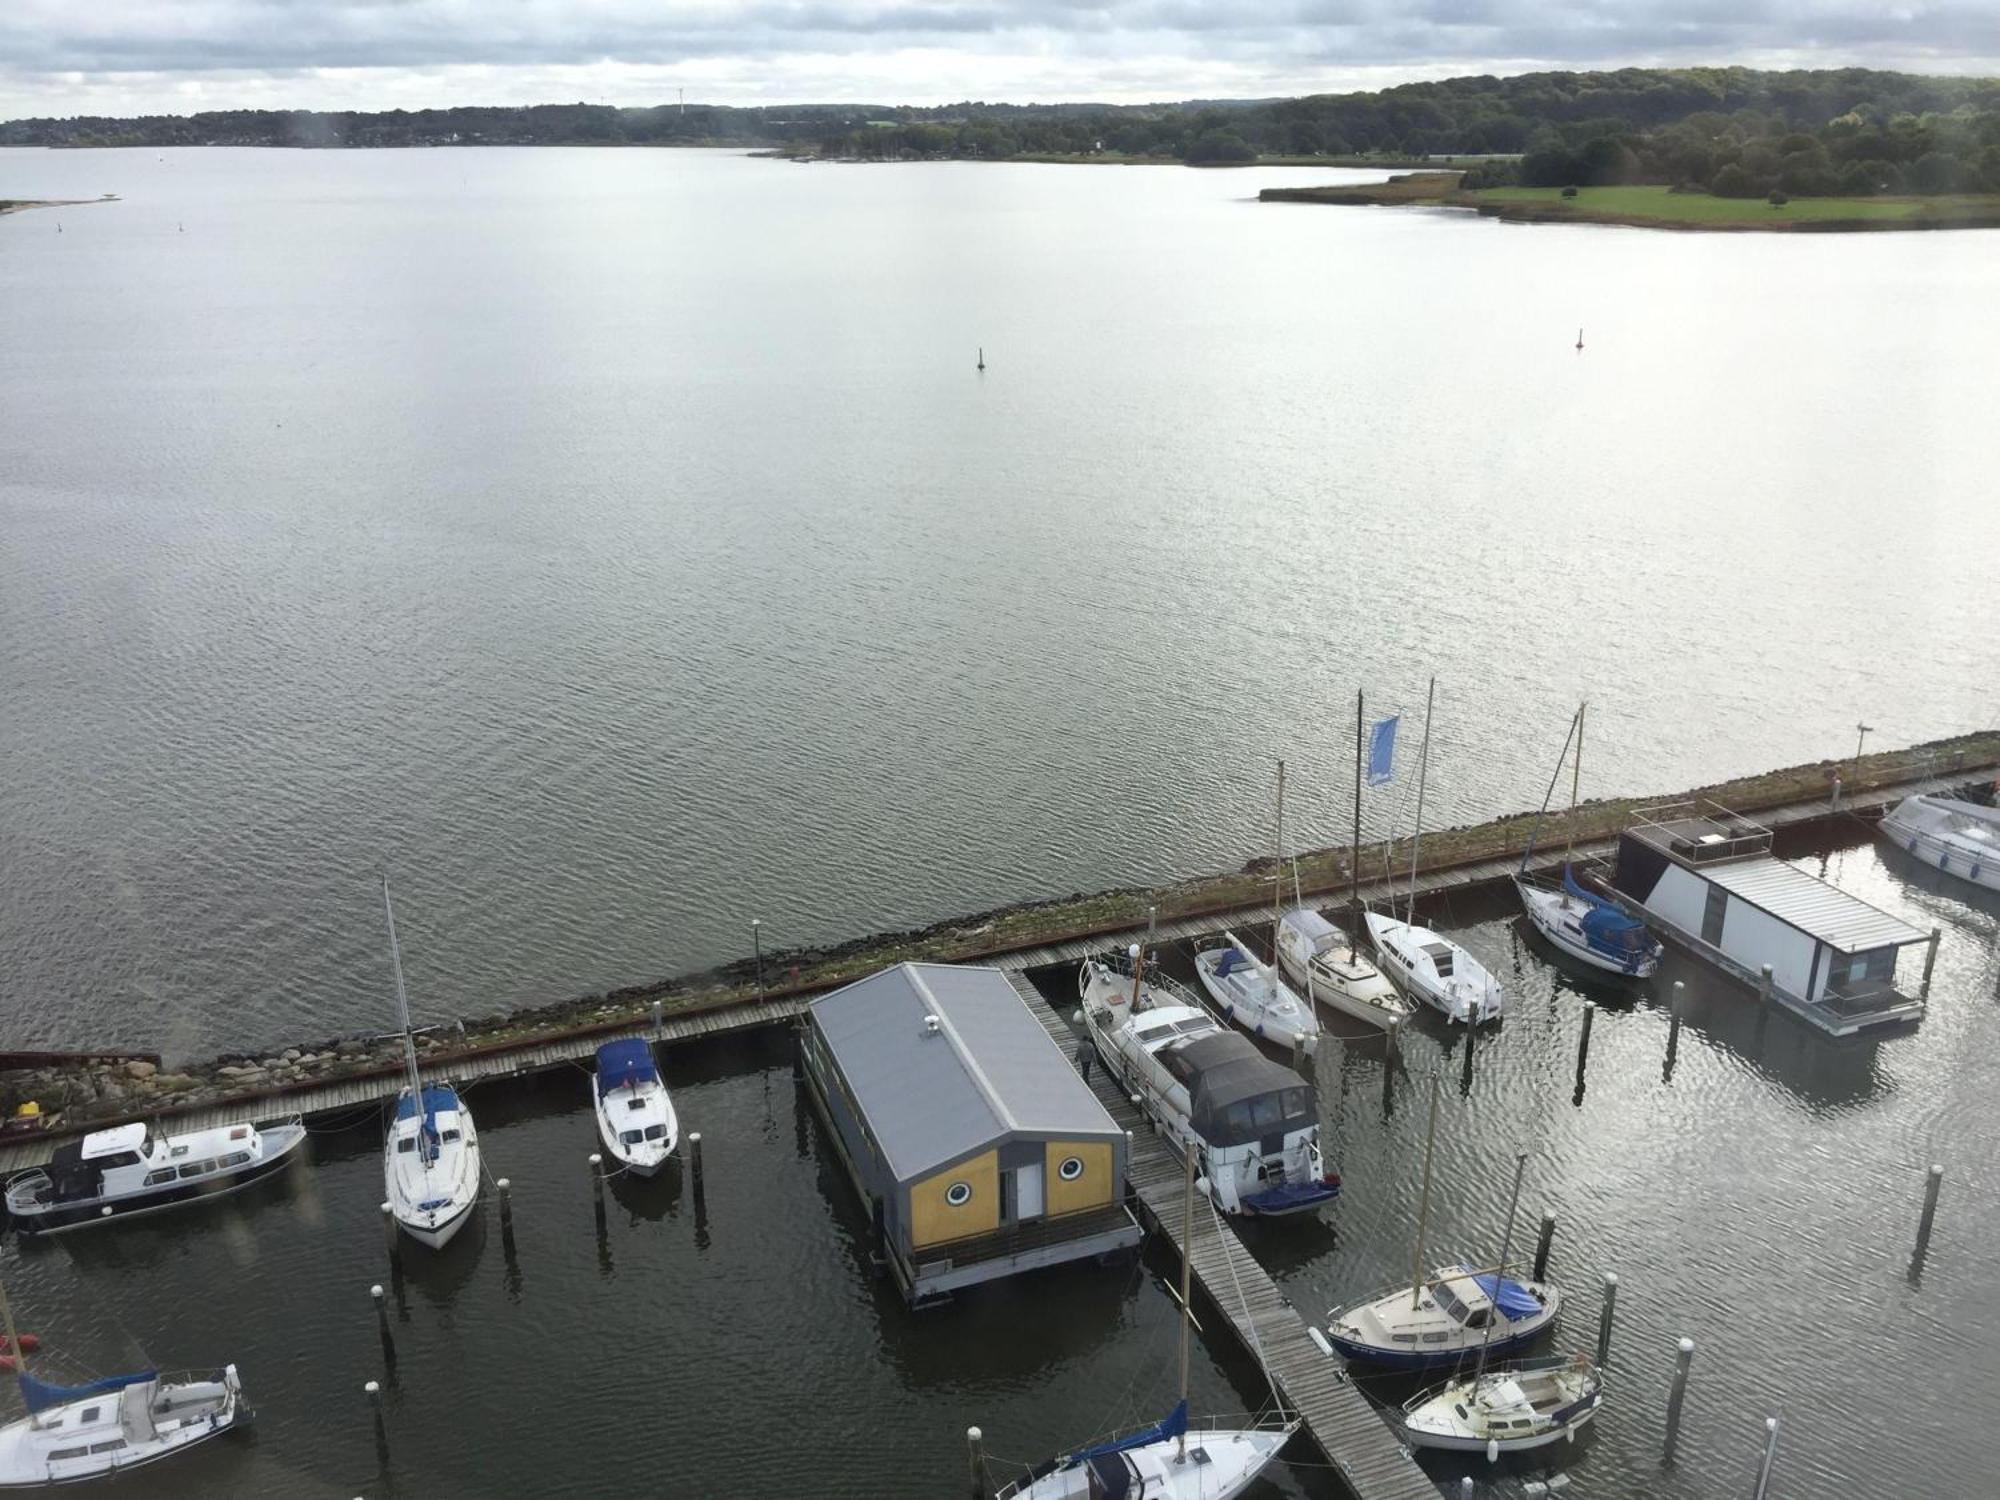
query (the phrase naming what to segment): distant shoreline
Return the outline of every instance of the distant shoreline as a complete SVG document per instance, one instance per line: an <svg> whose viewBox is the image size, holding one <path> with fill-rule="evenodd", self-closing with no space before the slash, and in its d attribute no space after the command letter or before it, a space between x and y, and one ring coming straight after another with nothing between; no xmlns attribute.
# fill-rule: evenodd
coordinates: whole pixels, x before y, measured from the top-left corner
<svg viewBox="0 0 2000 1500"><path fill-rule="evenodd" d="M1508 188L1461 190L1459 172L1434 170L1400 175L1380 184L1348 184L1260 190L1260 202L1374 206L1412 205L1466 210L1507 222L1593 224L1700 233L1837 233L2000 228L2000 194L1831 198L1801 197L1774 204L1763 198L1733 199L1660 187L1581 188L1573 190Z"/></svg>
<svg viewBox="0 0 2000 1500"><path fill-rule="evenodd" d="M0 199L0 216L30 209L70 206L79 206L119 200L115 194L104 194L98 198L75 200L26 200Z"/></svg>

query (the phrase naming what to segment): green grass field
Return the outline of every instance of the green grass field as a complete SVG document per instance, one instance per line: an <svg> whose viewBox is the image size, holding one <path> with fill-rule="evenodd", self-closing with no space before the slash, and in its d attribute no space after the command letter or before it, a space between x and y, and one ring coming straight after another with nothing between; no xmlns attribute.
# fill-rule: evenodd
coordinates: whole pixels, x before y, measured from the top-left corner
<svg viewBox="0 0 2000 1500"><path fill-rule="evenodd" d="M1990 217L2000 213L2000 196L1795 198L1775 209L1763 199L1727 199L1699 193L1674 193L1664 186L1579 188L1575 199L1564 199L1555 188L1492 188L1467 195L1479 203L1511 203L1545 205L1554 211L1572 210L1580 217L1600 215L1694 226L1749 224L1765 225L1774 221L1887 221L1970 215Z"/></svg>

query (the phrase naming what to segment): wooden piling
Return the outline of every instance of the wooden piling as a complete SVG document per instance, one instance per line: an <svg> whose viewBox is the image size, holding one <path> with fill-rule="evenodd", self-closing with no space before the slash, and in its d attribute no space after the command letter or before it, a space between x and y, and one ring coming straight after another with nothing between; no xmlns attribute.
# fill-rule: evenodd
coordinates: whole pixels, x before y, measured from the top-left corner
<svg viewBox="0 0 2000 1500"><path fill-rule="evenodd" d="M1941 1164L1932 1164L1928 1171L1924 1198L1917 1235L1914 1263L1920 1267L1926 1257L1932 1233L1944 1169Z"/></svg>
<svg viewBox="0 0 2000 1500"><path fill-rule="evenodd" d="M601 1154L593 1153L587 1157L587 1165L595 1199L601 1206L603 1198L603 1189L604 1175L601 1170L603 1160Z"/></svg>
<svg viewBox="0 0 2000 1500"><path fill-rule="evenodd" d="M511 1202L511 1182L509 1178L498 1178L496 1183L499 1206L499 1216L503 1231L511 1231L513 1212Z"/></svg>
<svg viewBox="0 0 2000 1500"><path fill-rule="evenodd" d="M1780 1422L1776 1415L1766 1419L1766 1443L1755 1492L1754 1500L1767 1500L1770 1479L1775 1460Z"/></svg>
<svg viewBox="0 0 2000 1500"><path fill-rule="evenodd" d="M1760 1005L1768 1005L1771 999L1773 986L1773 970L1770 964L1761 965L1758 993Z"/></svg>
<svg viewBox="0 0 2000 1500"><path fill-rule="evenodd" d="M1679 1340L1676 1367L1667 1408L1664 1462L1669 1467L1673 1465L1683 1412L1685 1392L1695 1345L1693 1339L1684 1337Z"/></svg>
<svg viewBox="0 0 2000 1500"><path fill-rule="evenodd" d="M1541 1224L1533 1266L1532 1279L1538 1282L1546 1280L1547 1269L1557 1217L1551 1212L1545 1212L1542 1217Z"/></svg>
<svg viewBox="0 0 2000 1500"><path fill-rule="evenodd" d="M984 1473L983 1442L982 1430L977 1425L968 1427L966 1435L969 1453L969 1473L970 1477L969 1492L973 1500L983 1500L986 1492Z"/></svg>
<svg viewBox="0 0 2000 1500"><path fill-rule="evenodd" d="M1602 1279L1602 1296L1596 1356L1597 1365L1601 1368L1607 1363L1614 1317L1615 1300L1619 1281L1618 1273L1606 1271Z"/></svg>
<svg viewBox="0 0 2000 1500"><path fill-rule="evenodd" d="M1670 998L1670 1021L1663 1077L1670 1078L1676 1061L1685 1003L1685 982L1677 980L1672 983Z"/></svg>
<svg viewBox="0 0 2000 1500"><path fill-rule="evenodd" d="M1582 1019L1582 1027L1577 1057L1574 1102L1580 1105L1585 1094L1588 1059L1596 1006L1586 1003Z"/></svg>
<svg viewBox="0 0 2000 1500"><path fill-rule="evenodd" d="M1934 926L1928 941L1927 949L1920 990L1919 998L1924 1000L1928 999L1937 952L1941 937L1941 928Z"/></svg>
<svg viewBox="0 0 2000 1500"><path fill-rule="evenodd" d="M392 1205L385 1201L380 1204L380 1211L384 1232L386 1249L392 1268L400 1268L400 1240Z"/></svg>
<svg viewBox="0 0 2000 1500"><path fill-rule="evenodd" d="M698 1131L689 1133L687 1139L692 1193L698 1203L704 1198L704 1181L702 1135Z"/></svg>
<svg viewBox="0 0 2000 1500"><path fill-rule="evenodd" d="M392 1371L396 1361L396 1353L387 1311L385 1289L380 1283L370 1286L370 1294L377 1316L379 1337L386 1367Z"/></svg>
<svg viewBox="0 0 2000 1500"><path fill-rule="evenodd" d="M651 1002L651 1012L654 1035L657 1041L664 1028L663 1001L656 999Z"/></svg>

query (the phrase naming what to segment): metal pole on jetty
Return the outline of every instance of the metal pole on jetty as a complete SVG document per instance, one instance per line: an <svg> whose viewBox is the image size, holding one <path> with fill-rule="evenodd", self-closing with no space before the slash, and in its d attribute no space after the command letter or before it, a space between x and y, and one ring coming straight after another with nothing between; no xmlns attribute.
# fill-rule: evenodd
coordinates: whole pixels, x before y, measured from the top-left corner
<svg viewBox="0 0 2000 1500"><path fill-rule="evenodd" d="M1359 891L1360 851L1361 843L1362 781L1364 727L1363 693L1357 689L1353 837L1350 864L1350 892L1351 922L1359 922L1361 906Z"/></svg>
<svg viewBox="0 0 2000 1500"><path fill-rule="evenodd" d="M1686 1386L1695 1347L1693 1339L1684 1337L1679 1340L1676 1366L1667 1411L1664 1462L1667 1467L1673 1465L1682 1416Z"/></svg>

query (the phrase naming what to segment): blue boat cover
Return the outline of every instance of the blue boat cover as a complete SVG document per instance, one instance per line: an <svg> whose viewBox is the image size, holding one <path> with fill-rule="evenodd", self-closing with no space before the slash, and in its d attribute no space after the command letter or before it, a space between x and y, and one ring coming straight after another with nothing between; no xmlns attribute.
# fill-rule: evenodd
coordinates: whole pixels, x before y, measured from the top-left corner
<svg viewBox="0 0 2000 1500"><path fill-rule="evenodd" d="M1169 1414L1158 1423L1123 1437L1079 1450L1071 1456L1071 1463L1079 1465L1097 1457L1143 1447L1155 1442L1178 1437L1187 1430L1189 1417L1187 1401L1183 1398Z"/></svg>
<svg viewBox="0 0 2000 1500"><path fill-rule="evenodd" d="M1296 1183L1279 1183L1258 1191L1240 1195L1240 1201L1245 1208L1259 1214L1276 1215L1299 1210L1338 1198L1340 1191L1339 1182L1323 1182L1305 1181Z"/></svg>
<svg viewBox="0 0 2000 1500"><path fill-rule="evenodd" d="M1576 882L1570 866L1565 864L1563 882L1566 893L1588 905L1590 909L1581 920L1586 940L1592 948L1625 961L1629 967L1649 950L1650 940L1644 924L1613 903L1584 889Z"/></svg>
<svg viewBox="0 0 2000 1500"><path fill-rule="evenodd" d="M1477 1275L1474 1280L1510 1322L1517 1321L1539 1314L1543 1309L1543 1304L1524 1286L1514 1281L1501 1278L1494 1274Z"/></svg>
<svg viewBox="0 0 2000 1500"><path fill-rule="evenodd" d="M76 1386L60 1386L44 1382L24 1372L18 1376L18 1382L29 1413L38 1413L52 1407L98 1394L113 1392L128 1386L157 1379L157 1371L146 1371L136 1373L111 1376Z"/></svg>
<svg viewBox="0 0 2000 1500"><path fill-rule="evenodd" d="M435 1084L423 1086L422 1094L423 1107L428 1125L437 1113L444 1111L458 1111L461 1106L455 1091L448 1085ZM406 1090L398 1096L396 1119L409 1119L417 1113L416 1103Z"/></svg>
<svg viewBox="0 0 2000 1500"><path fill-rule="evenodd" d="M603 1044L597 1051L597 1067L600 1090L607 1093L614 1088L657 1081L659 1077L649 1042L642 1038L625 1038Z"/></svg>
<svg viewBox="0 0 2000 1500"><path fill-rule="evenodd" d="M1232 947L1223 950L1216 968L1217 977L1226 976L1235 971L1249 966L1249 961L1240 950Z"/></svg>

